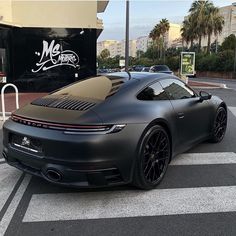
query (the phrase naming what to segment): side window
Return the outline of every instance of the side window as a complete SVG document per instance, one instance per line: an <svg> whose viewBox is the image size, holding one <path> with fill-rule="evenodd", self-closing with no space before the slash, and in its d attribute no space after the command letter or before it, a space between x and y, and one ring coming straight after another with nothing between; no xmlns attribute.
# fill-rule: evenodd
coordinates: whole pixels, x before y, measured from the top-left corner
<svg viewBox="0 0 236 236"><path fill-rule="evenodd" d="M165 91L171 100L184 99L195 97L195 94L193 90L192 90L182 82L178 80L172 79L164 79L166 80L161 80L160 82Z"/></svg>
<svg viewBox="0 0 236 236"><path fill-rule="evenodd" d="M157 82L147 87L141 92L138 94L137 98L140 100L167 100L169 99L159 82Z"/></svg>

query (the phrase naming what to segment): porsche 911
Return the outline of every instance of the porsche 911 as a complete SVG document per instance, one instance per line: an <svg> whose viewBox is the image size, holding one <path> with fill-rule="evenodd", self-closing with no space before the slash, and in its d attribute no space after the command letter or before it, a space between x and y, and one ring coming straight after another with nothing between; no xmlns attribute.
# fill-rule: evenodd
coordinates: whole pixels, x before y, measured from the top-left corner
<svg viewBox="0 0 236 236"><path fill-rule="evenodd" d="M46 96L39 98L15 111L3 125L3 156L8 164L33 175L41 177L52 183L64 186L81 187L101 187L128 184L132 184L142 189L151 189L156 187L162 180L167 170L168 165L175 156L204 141L219 142L224 138L227 125L227 106L223 100L206 92L196 92L174 75L159 73L134 72L129 75L121 72L86 79L62 88Z"/></svg>

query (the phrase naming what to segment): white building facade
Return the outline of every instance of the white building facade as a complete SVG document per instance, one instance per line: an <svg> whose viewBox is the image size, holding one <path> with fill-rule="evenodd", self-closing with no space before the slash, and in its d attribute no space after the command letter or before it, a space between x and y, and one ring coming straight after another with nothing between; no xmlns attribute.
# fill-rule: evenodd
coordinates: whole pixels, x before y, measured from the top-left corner
<svg viewBox="0 0 236 236"><path fill-rule="evenodd" d="M236 3L233 4L228 6L227 6L219 8L219 12L224 18L224 24L223 29L221 34L214 36L216 35L212 35L211 39L211 43L212 43L217 40L218 44L222 44L225 38L232 34L236 35ZM202 46L205 47L207 46L207 37L205 37L202 42Z"/></svg>
<svg viewBox="0 0 236 236"><path fill-rule="evenodd" d="M108 49L112 58L118 55L124 57L125 55L125 40L120 41L112 40L103 40L105 41L98 42L97 45L97 55L99 56L102 50L107 49ZM133 57L137 57L137 52L139 51L146 52L152 41L149 37L150 36L141 36L136 39L132 40L129 41L129 55ZM165 37L166 46L168 47L172 47L172 44L175 44L177 40L181 38L181 25L177 24L174 24L170 23L170 28Z"/></svg>
<svg viewBox="0 0 236 236"><path fill-rule="evenodd" d="M138 38L137 39L137 48L136 46L137 51L139 51L146 52L150 44L151 40L148 36L142 36Z"/></svg>
<svg viewBox="0 0 236 236"><path fill-rule="evenodd" d="M112 40L106 40L97 43L97 55L99 56L101 52L105 49L108 49L110 53L110 57L112 58L116 56L120 56L125 57L125 40L120 41ZM137 51L136 46L137 40L130 40L129 43L129 55L133 57L136 57L136 53Z"/></svg>

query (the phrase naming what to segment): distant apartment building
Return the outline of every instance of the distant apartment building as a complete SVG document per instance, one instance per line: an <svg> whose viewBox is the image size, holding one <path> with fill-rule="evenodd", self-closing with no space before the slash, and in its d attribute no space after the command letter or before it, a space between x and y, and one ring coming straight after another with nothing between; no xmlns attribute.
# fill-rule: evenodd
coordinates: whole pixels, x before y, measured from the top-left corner
<svg viewBox="0 0 236 236"><path fill-rule="evenodd" d="M97 42L97 55L101 55L100 54L104 49L108 49L110 52L111 54L110 46L113 46L114 49L114 45L115 45L119 42L115 40L105 40L103 41ZM116 53L115 50L114 53Z"/></svg>
<svg viewBox="0 0 236 236"><path fill-rule="evenodd" d="M181 26L180 24L176 24L170 23L170 27L168 32L167 33L166 37L165 41L166 39L167 48L172 47L176 44L176 42L180 37L181 39Z"/></svg>
<svg viewBox="0 0 236 236"><path fill-rule="evenodd" d="M112 40L106 40L97 43L97 55L101 55L100 54L104 49L108 49L110 53L110 57L112 58L118 55L124 57L125 55L125 40L120 41ZM136 51L137 53L136 45L136 41L138 40L130 40L129 43L129 55L133 57L136 57Z"/></svg>
<svg viewBox="0 0 236 236"><path fill-rule="evenodd" d="M105 49L108 49L112 58L118 55L124 57L125 55L125 40L120 41L112 40L103 40L105 41L98 42L97 45L97 55L100 55L101 51ZM148 36L142 36L138 38L133 40L129 40L129 55L133 57L137 57L137 51L141 51L146 52L152 41ZM170 28L165 37L166 46L169 47L173 47L171 46L176 45L176 40L179 40L181 37L181 25L177 24L174 24L170 23Z"/></svg>
<svg viewBox="0 0 236 236"><path fill-rule="evenodd" d="M224 18L225 22L222 33L223 34L219 35L218 40L219 43L222 43L226 37L227 37L231 34L235 34L236 36L236 5L234 2L234 4L220 8L220 13Z"/></svg>
<svg viewBox="0 0 236 236"><path fill-rule="evenodd" d="M181 37L179 38L178 38L172 41L174 42L171 43L171 47L174 48L182 48L183 46L183 41Z"/></svg>
<svg viewBox="0 0 236 236"><path fill-rule="evenodd" d="M130 40L129 45L129 53L130 51L129 55L133 57L136 57L137 53L137 40Z"/></svg>
<svg viewBox="0 0 236 236"><path fill-rule="evenodd" d="M151 39L147 36L142 36L138 38L137 39L137 47L136 45L137 51L139 51L146 52L148 48L151 41Z"/></svg>
<svg viewBox="0 0 236 236"><path fill-rule="evenodd" d="M219 8L219 12L224 18L225 23L224 24L223 28L222 33L216 36L214 35L213 34L211 40L212 44L216 39L219 44L222 44L225 38L232 34L236 35L236 3L234 3L231 5ZM202 47L207 46L207 38L204 38L202 42Z"/></svg>
<svg viewBox="0 0 236 236"><path fill-rule="evenodd" d="M233 4L228 6L222 7L220 9L220 13L224 18L225 22L222 33L218 36L218 42L221 44L224 40L227 37L231 34L235 34L236 36L236 3ZM212 39L214 40L217 38L215 37Z"/></svg>

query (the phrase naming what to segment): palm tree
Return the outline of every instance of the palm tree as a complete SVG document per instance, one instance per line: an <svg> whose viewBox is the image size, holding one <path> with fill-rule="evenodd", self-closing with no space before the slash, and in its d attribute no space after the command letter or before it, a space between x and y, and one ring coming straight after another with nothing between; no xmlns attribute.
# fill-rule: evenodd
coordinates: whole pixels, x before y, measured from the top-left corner
<svg viewBox="0 0 236 236"><path fill-rule="evenodd" d="M198 1L194 1L191 6L189 11L192 18L192 24L195 29L199 42L199 51L201 51L202 38L206 36L207 34L207 24L209 9L214 8L214 6L212 2L208 0L202 1L204 0L200 0Z"/></svg>
<svg viewBox="0 0 236 236"><path fill-rule="evenodd" d="M207 33L208 39L207 50L208 54L210 52L211 38L212 34L214 34L216 36L222 32L224 23L224 17L219 14L219 8L215 7L213 7L208 9L207 26Z"/></svg>
<svg viewBox="0 0 236 236"><path fill-rule="evenodd" d="M193 21L192 16L190 16L182 22L184 23L183 24L181 30L181 34L183 41L185 41L188 47L189 42L190 44L190 48L193 48L193 44L195 39L197 39L197 36Z"/></svg>
<svg viewBox="0 0 236 236"><path fill-rule="evenodd" d="M160 34L161 36L160 31L158 23L157 26L156 24L150 33L149 32L149 37L152 39L153 43L153 50L154 52L156 48L157 49L157 53L158 55L159 48L159 44ZM154 54L153 56L153 61L154 59Z"/></svg>
<svg viewBox="0 0 236 236"><path fill-rule="evenodd" d="M170 27L169 21L165 18L161 20L159 24L160 36L161 34L162 38L161 46L162 52L164 49L164 61L165 59L166 40L166 33L169 31Z"/></svg>
<svg viewBox="0 0 236 236"><path fill-rule="evenodd" d="M184 20L182 25L181 32L181 36L183 41L183 45L185 41L187 45L187 48L189 43L190 39L189 41L189 36L188 32L190 31L189 25L189 21L188 20Z"/></svg>
<svg viewBox="0 0 236 236"><path fill-rule="evenodd" d="M169 21L165 18L161 20L159 24L160 30L161 35L163 36L169 31L170 27Z"/></svg>
<svg viewBox="0 0 236 236"><path fill-rule="evenodd" d="M101 59L104 59L102 60L109 58L110 56L110 51L109 50L105 48L105 49L101 51L100 55Z"/></svg>
<svg viewBox="0 0 236 236"><path fill-rule="evenodd" d="M157 54L159 54L159 58L162 58L163 50L164 48L165 50L165 38L166 34L169 30L170 26L169 21L166 19L162 19L159 23L158 25L157 23L149 34L149 37L152 39L153 43L153 48L156 48L157 50ZM165 57L165 54L164 55Z"/></svg>

